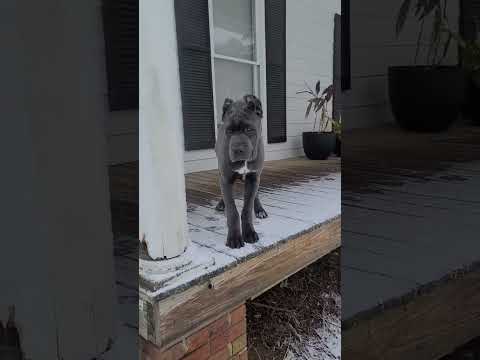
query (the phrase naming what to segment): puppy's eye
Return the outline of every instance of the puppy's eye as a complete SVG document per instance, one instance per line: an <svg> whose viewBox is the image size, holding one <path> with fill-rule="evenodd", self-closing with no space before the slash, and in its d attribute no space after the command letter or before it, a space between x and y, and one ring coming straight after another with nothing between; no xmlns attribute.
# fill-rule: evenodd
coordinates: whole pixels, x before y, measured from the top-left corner
<svg viewBox="0 0 480 360"><path fill-rule="evenodd" d="M245 132L248 133L254 133L255 131L255 129L253 128L247 127L249 128L245 128Z"/></svg>

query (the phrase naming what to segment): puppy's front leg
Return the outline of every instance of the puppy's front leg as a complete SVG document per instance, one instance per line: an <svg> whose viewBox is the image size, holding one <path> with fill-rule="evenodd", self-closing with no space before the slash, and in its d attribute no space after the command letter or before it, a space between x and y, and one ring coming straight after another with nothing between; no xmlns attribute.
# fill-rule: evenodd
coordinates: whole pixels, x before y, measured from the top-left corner
<svg viewBox="0 0 480 360"><path fill-rule="evenodd" d="M253 212L254 202L258 191L259 183L259 175L254 172L246 175L245 181L244 202L244 206L242 212L242 228L243 238L245 242L250 243L256 243L259 239L258 235L254 229L253 224L252 216Z"/></svg>
<svg viewBox="0 0 480 360"><path fill-rule="evenodd" d="M231 248L239 248L244 246L244 241L243 243L240 227L240 221L238 212L234 201L233 192L233 179L224 179L222 176L221 182L221 186L223 198L225 206L225 211L227 219L228 233L226 245Z"/></svg>

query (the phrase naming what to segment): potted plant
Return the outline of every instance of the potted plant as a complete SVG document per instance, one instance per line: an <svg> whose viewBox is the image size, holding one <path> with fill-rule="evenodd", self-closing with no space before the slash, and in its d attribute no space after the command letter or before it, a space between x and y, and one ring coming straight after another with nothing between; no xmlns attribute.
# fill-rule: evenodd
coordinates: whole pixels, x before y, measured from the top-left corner
<svg viewBox="0 0 480 360"><path fill-rule="evenodd" d="M477 105L480 98L480 43L478 40L474 41L472 40L466 41L461 37L458 34L452 33L452 35L457 41L461 49L462 66L467 70L469 80L468 89L467 102L464 110L464 114L480 125L480 107Z"/></svg>
<svg viewBox="0 0 480 360"><path fill-rule="evenodd" d="M342 127L341 120L341 115L338 120L336 119L334 119L332 120L333 130L336 135L336 140L335 149L334 153L338 156L340 157L341 155L341 125Z"/></svg>
<svg viewBox="0 0 480 360"><path fill-rule="evenodd" d="M420 23L413 66L391 66L388 70L388 76L389 96L393 113L397 122L406 129L422 131L437 131L446 129L459 115L466 96L466 72L459 66L450 66L442 65L452 41L453 37L451 32L447 31L448 27L447 12L448 0L415 0L404 0L397 16L396 33L398 37L402 30L409 14L413 13ZM424 31L425 20L429 15L433 15L431 35L426 54L426 65L417 65L417 61Z"/></svg>
<svg viewBox="0 0 480 360"><path fill-rule="evenodd" d="M303 140L303 146L305 154L309 159L316 160L322 160L327 158L335 149L336 139L336 135L333 129L333 119L327 113L327 105L332 100L334 91L333 85L328 86L321 94L320 91L320 81L317 81L314 92L306 83L307 89L297 92L297 94L304 93L311 95L307 102L307 106L305 116L307 119L312 109L315 115L315 118L312 132L303 132L302 136ZM317 119L319 124L318 131L314 130L316 129Z"/></svg>

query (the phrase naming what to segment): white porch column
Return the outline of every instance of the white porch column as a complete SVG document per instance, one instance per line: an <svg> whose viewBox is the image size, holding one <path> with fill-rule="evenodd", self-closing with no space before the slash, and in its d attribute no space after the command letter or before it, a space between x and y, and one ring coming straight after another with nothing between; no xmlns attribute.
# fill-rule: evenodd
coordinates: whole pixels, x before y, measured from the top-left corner
<svg viewBox="0 0 480 360"><path fill-rule="evenodd" d="M183 127L177 51L177 42L175 25L174 0L141 0L140 5L140 57L139 82L140 86L139 133L139 193L140 239L146 242L150 257L154 259L172 258L183 253L188 244L188 232L186 218L186 201L183 156L184 149L183 140Z"/></svg>
<svg viewBox="0 0 480 360"><path fill-rule="evenodd" d="M99 1L93 0L68 2L55 0L32 1L24 0L5 0L0 2L0 40L3 45L1 75L3 87L1 103L3 126L0 136L0 161L4 167L1 178L3 212L1 217L2 247L0 254L0 319L5 326L9 306L15 306L16 321L20 334L20 340L26 359L50 359L81 360L97 358L115 338L115 302L113 272L113 248L110 218L104 123L107 115L104 46ZM0 349L0 358L5 355Z"/></svg>

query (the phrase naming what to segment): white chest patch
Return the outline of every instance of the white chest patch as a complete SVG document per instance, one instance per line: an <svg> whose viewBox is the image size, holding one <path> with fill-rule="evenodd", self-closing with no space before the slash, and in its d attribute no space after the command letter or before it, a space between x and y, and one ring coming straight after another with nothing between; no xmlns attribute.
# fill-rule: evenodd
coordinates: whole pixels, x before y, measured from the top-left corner
<svg viewBox="0 0 480 360"><path fill-rule="evenodd" d="M247 161L245 161L244 165L240 168L236 170L233 170L237 173L244 176L249 173L252 172L256 172L253 170L248 169Z"/></svg>

